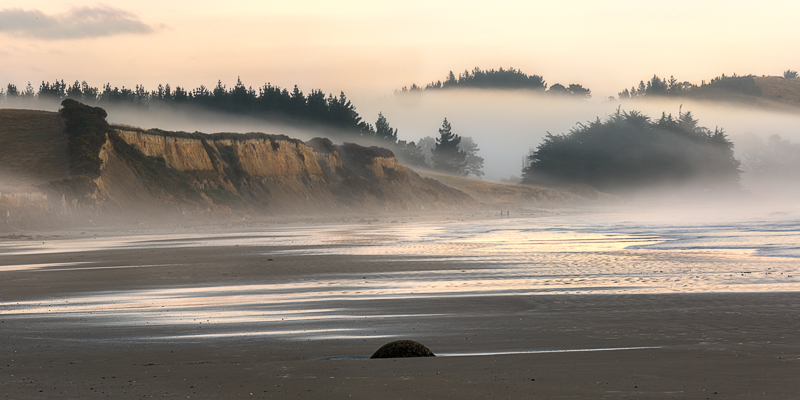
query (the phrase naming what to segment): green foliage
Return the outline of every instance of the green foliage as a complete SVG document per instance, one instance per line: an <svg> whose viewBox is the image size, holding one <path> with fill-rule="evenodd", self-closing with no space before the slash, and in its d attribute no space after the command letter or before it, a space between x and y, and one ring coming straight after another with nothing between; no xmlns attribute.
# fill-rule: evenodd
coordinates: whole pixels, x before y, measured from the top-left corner
<svg viewBox="0 0 800 400"><path fill-rule="evenodd" d="M712 81L707 84L703 84L698 90L699 94L703 94L703 92L723 90L727 92L755 96L759 96L762 92L760 88L755 84L754 76L750 75L746 76L737 76L735 73L733 76L729 77L724 74L722 76L712 79Z"/></svg>
<svg viewBox="0 0 800 400"><path fill-rule="evenodd" d="M747 171L761 177L767 177L775 179L780 179L788 181L795 185L800 177L800 144L791 142L776 134L769 137L766 143L762 142L743 155L743 160L746 166Z"/></svg>
<svg viewBox="0 0 800 400"><path fill-rule="evenodd" d="M464 175L466 166L466 153L459 148L461 137L453 133L450 123L445 118L439 132L439 136L436 140L436 144L432 152L433 166L435 170L458 175Z"/></svg>
<svg viewBox="0 0 800 400"><path fill-rule="evenodd" d="M784 78L789 79L794 79L798 78L798 72L790 69L789 69L785 71L784 70L783 76Z"/></svg>
<svg viewBox="0 0 800 400"><path fill-rule="evenodd" d="M67 87L63 80L59 81L57 80L52 84L43 81L39 89L38 96L43 97L48 97L60 99L65 97L66 89Z"/></svg>
<svg viewBox="0 0 800 400"><path fill-rule="evenodd" d="M426 160L426 154L423 149L412 141L408 142L400 139L393 147L398 160L409 166L417 168L430 168Z"/></svg>
<svg viewBox="0 0 800 400"><path fill-rule="evenodd" d="M433 164L432 155L432 151L436 145L436 139L431 136L426 136L419 139L417 143L425 157L425 163L427 168L431 168Z"/></svg>
<svg viewBox="0 0 800 400"><path fill-rule="evenodd" d="M543 93L547 86L543 78L537 75L528 75L519 70L512 68L507 69L501 68L498 70L484 70L476 67L471 71L466 70L457 77L451 70L444 82L440 81L432 82L425 86L425 90L437 90L442 89L465 88L496 89L521 89L530 90ZM409 88L404 86L399 92L408 92L422 90L418 85L414 84Z"/></svg>
<svg viewBox="0 0 800 400"><path fill-rule="evenodd" d="M381 139L386 140L393 142L393 143L397 141L397 129L393 129L389 124L384 116L379 112L378 119L375 124L375 136Z"/></svg>
<svg viewBox="0 0 800 400"><path fill-rule="evenodd" d="M578 84L571 84L567 87L557 83L551 86L546 92L547 95L554 96L567 96L586 99L591 98L591 91L587 88L583 88L583 86Z"/></svg>
<svg viewBox="0 0 800 400"><path fill-rule="evenodd" d="M460 150L467 154L465 159L466 163L464 170L465 175L472 175L480 179L484 174L483 169L484 159L476 154L481 150L471 137L462 137L459 146L459 150Z"/></svg>
<svg viewBox="0 0 800 400"><path fill-rule="evenodd" d="M710 130L699 125L690 112L682 113L676 118L666 115L655 121L636 111L624 112L619 110L604 121L598 120L584 124L580 124L567 134L556 135L548 134L540 145L528 156L528 166L523 169L523 183L552 186L568 183L586 183L600 190L620 192L663 184L698 184L704 189L738 188L740 171L739 161L734 158L732 144L721 129Z"/></svg>
<svg viewBox="0 0 800 400"><path fill-rule="evenodd" d="M348 100L343 92L336 96L324 93L320 90L312 90L307 96L296 86L290 91L268 83L257 89L246 87L238 78L236 85L229 89L219 81L215 87L210 90L204 86L191 90L177 86L173 88L170 84L159 84L156 90L148 91L141 85L137 85L132 89L124 87L120 88L106 83L100 89L90 86L86 81L80 82L76 80L71 86L62 81L56 80L52 83L43 81L37 93L30 84L21 93L15 85L9 84L5 92L6 96L19 99L51 98L60 99L68 98L84 103L100 105L121 104L151 108L181 105L190 105L221 112L234 113L269 120L286 120L300 122L308 122L333 127L351 135L370 136L376 134L369 123L363 122L354 105Z"/></svg>
<svg viewBox="0 0 800 400"><path fill-rule="evenodd" d="M77 176L83 175L93 178L99 177L102 160L99 157L100 150L106 140L106 134L109 130L109 126L105 119L107 115L103 108L87 106L72 99L67 99L60 103L62 107L59 112L65 122L65 129L67 136L69 160L69 166L71 174Z"/></svg>
<svg viewBox="0 0 800 400"><path fill-rule="evenodd" d="M714 98L731 94L740 95L757 96L761 95L761 90L756 84L753 75L741 76L734 74L730 76L723 74L707 82L703 82L700 86L685 82L678 82L672 75L669 80L654 75L648 82L640 81L638 88L632 86L630 90L626 89L618 93L620 99L641 97L666 96L677 96L701 98Z"/></svg>
<svg viewBox="0 0 800 400"><path fill-rule="evenodd" d="M580 98L591 98L591 91L578 84L571 84L567 86L556 84L547 90L547 84L541 76L535 75L528 75L514 68L494 70L483 70L476 67L471 71L466 70L457 77L451 70L445 80L432 82L425 86L424 90L434 90L464 88L513 90L520 89L556 96L562 95ZM404 87L397 92L405 93L421 91L424 89L414 84L410 87Z"/></svg>

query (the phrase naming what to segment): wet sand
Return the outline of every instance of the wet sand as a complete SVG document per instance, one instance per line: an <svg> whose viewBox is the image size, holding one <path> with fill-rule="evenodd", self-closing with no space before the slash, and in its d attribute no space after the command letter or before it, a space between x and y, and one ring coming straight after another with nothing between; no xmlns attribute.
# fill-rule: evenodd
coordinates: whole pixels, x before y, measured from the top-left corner
<svg viewBox="0 0 800 400"><path fill-rule="evenodd" d="M187 237L136 236L134 240L90 232L80 244L67 237L43 239L44 245L8 241L0 260L0 398L443 398L800 398L800 293L795 291L742 293L708 292L616 293L586 284L573 293L564 287L580 284L570 277L524 276L537 290L503 289L516 273L509 263L468 254L441 255L428 248L414 258L389 248L398 237L376 230L350 235L338 230L322 244L290 229L278 229L267 240L264 233L243 232L227 238L207 233ZM726 284L746 285L759 271L765 281L777 263L787 274L799 267L783 258L721 258L715 264L749 272ZM401 338L417 340L441 356L436 358L372 360L366 358L384 343ZM590 255L656 262L667 257L658 252L607 248ZM597 262L577 251L559 255L564 263ZM704 261L710 255L690 253L671 258L675 264ZM543 286L549 280L563 279L555 291ZM499 283L488 289L494 269ZM709 285L700 277L692 285ZM643 278L631 290L651 281Z"/></svg>

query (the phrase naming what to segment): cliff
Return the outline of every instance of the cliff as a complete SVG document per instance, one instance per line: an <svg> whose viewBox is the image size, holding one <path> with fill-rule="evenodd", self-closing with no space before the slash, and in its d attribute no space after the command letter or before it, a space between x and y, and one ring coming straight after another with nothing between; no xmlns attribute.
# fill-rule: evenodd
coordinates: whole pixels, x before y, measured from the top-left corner
<svg viewBox="0 0 800 400"><path fill-rule="evenodd" d="M238 135L226 134L206 135L134 130L123 127L113 127L109 139L118 149L117 153L132 153L124 147L129 146L156 163L162 162L166 168L178 172L180 176L199 196L195 200L185 194L177 199L174 192L160 198L166 202L181 201L183 211L204 211L306 213L351 210L411 210L462 207L474 203L468 195L432 180L423 178L398 163L391 151L377 148L368 148L353 144L334 145L328 139L316 138L306 143L283 136L259 134ZM151 180L151 193L165 185ZM104 179L105 171L99 179Z"/></svg>
<svg viewBox="0 0 800 400"><path fill-rule="evenodd" d="M398 163L390 150L347 143L335 146L329 139L317 138L305 143L282 135L250 134L208 134L141 130L133 127L106 125L104 111L68 100L60 114L39 112L33 118L29 113L0 110L0 116L6 123L0 130L0 141L9 142L16 152L0 150L1 169L0 185L0 226L19 223L39 215L44 219L65 219L96 221L112 218L207 215L211 216L302 215L332 212L357 213L372 211L400 211L461 208L476 205L471 197L432 179L424 178ZM18 130L33 120L40 121L36 131L42 147L20 142ZM42 154L25 163L33 153Z"/></svg>

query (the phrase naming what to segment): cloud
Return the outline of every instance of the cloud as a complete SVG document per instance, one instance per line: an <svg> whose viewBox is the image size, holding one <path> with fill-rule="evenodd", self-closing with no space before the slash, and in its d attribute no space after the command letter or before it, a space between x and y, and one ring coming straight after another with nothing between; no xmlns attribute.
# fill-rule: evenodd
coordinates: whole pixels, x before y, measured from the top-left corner
<svg viewBox="0 0 800 400"><path fill-rule="evenodd" d="M16 37L29 37L46 40L61 40L103 37L124 34L148 34L154 32L154 28L142 22L132 13L116 8L105 6L97 7L83 7L73 8L61 14L48 15L38 10L6 9L0 10L0 32L4 32Z"/></svg>

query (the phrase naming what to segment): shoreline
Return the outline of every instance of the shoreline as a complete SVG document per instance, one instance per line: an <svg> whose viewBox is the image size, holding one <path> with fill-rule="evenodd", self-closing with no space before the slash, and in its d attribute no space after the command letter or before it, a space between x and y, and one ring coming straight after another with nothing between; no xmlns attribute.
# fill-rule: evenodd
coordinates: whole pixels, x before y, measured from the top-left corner
<svg viewBox="0 0 800 400"><path fill-rule="evenodd" d="M736 275L735 282L772 279L772 267L797 270L796 259L695 253L666 249L629 250L631 243L612 234L609 251L593 251L601 236L560 237L552 228L562 215L536 227L569 251L543 247L539 251L502 253L520 243L551 246L531 236L514 236L507 224L528 225L529 219L497 221L503 237L470 236L469 226L485 226L489 233L496 231L488 219L460 222L443 219L407 224L297 225L246 228L182 230L178 233L135 230L127 243L112 230L78 232L53 240L59 245L0 255L0 264L31 268L0 272L0 398L127 398L156 397L228 398L240 396L258 398L581 398L694 398L735 397L796 398L796 378L800 372L800 292L541 294L507 291L512 282L533 289L548 279L570 287L596 273L601 278L622 274L649 282L692 276L705 268L738 268L746 260L757 274ZM364 360L384 343L399 339L418 340L436 353L468 355L417 359ZM640 268L658 265L661 272L634 273ZM576 276L548 276L553 271L570 271ZM428 235L428 227L451 227ZM13 247L30 241L6 240Z"/></svg>
<svg viewBox="0 0 800 400"><path fill-rule="evenodd" d="M725 399L759 395L769 398L796 398L796 377L800 370L800 350L797 346L800 329L800 293L785 294L623 295L547 296L523 300L448 302L412 305L428 309L450 307L461 316L416 319L420 326L403 321L374 320L373 328L399 331L400 337L418 340L437 353L503 352L516 354L488 354L433 358L370 360L368 354L396 337L285 339L264 336L165 341L99 338L97 328L81 328L49 338L35 320L3 322L3 366L0 370L0 387L9 398L116 398L161 397L226 398L251 395L255 398L373 398L377 395L392 398L456 396L462 398L531 397L612 397L695 398L716 393ZM612 351L579 351L584 349L634 347ZM393 305L408 311L410 303Z"/></svg>

